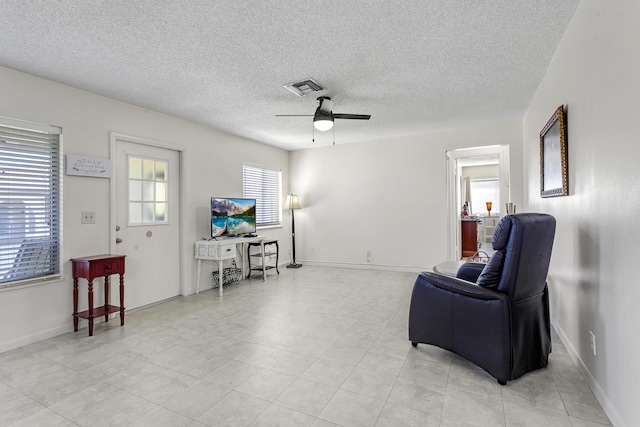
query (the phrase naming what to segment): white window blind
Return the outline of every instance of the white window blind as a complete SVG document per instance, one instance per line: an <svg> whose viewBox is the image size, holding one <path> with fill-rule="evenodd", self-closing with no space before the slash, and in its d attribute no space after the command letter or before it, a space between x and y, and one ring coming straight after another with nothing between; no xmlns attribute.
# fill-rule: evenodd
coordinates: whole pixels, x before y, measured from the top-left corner
<svg viewBox="0 0 640 427"><path fill-rule="evenodd" d="M7 119L0 119L0 287L5 287L20 283L60 276L60 129L46 125L28 124L13 127L14 121Z"/></svg>
<svg viewBox="0 0 640 427"><path fill-rule="evenodd" d="M271 169L260 166L244 164L243 167L243 198L256 198L256 227L266 226L281 225L281 171Z"/></svg>

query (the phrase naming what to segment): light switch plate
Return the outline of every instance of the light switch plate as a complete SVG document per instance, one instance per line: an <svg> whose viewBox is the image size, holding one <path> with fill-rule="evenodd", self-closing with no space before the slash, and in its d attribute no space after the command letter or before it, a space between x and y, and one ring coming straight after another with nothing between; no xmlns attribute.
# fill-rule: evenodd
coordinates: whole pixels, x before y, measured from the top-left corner
<svg viewBox="0 0 640 427"><path fill-rule="evenodd" d="M85 211L82 212L81 223L84 224L95 224L95 216L96 216L95 212Z"/></svg>

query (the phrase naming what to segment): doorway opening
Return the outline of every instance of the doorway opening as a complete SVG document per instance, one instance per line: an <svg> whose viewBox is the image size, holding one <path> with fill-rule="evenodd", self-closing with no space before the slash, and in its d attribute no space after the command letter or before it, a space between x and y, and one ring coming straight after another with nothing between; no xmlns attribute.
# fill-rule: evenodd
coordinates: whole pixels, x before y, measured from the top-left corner
<svg viewBox="0 0 640 427"><path fill-rule="evenodd" d="M504 210L499 207L511 201L510 190L509 145L497 145L453 150L447 152L447 163L448 227L449 231L448 248L448 260L458 260L462 258L462 215L464 204L468 202L467 212L472 215L478 215L479 220L488 214L487 205L484 199L489 198L493 201L491 206L492 216L498 217L504 214ZM485 231L483 227L478 232L478 245L490 241L490 236L485 236ZM471 190L473 183L478 197L473 198Z"/></svg>

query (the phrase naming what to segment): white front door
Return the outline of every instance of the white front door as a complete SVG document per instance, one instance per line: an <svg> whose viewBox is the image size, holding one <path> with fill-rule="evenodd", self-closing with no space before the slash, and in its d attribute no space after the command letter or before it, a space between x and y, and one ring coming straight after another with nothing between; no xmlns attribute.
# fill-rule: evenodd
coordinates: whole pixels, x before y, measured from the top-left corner
<svg viewBox="0 0 640 427"><path fill-rule="evenodd" d="M115 239L115 253L126 255L125 292L125 308L130 309L154 303L180 294L180 211L179 207L180 169L180 152L143 143L135 142L125 137L115 136L114 170Z"/></svg>

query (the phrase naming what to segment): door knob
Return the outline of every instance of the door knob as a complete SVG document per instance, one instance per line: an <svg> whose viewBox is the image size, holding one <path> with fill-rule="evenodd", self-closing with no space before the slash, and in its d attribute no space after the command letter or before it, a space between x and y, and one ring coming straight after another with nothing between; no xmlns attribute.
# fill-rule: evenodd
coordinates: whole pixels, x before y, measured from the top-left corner
<svg viewBox="0 0 640 427"><path fill-rule="evenodd" d="M123 238L117 237L116 240L116 244L122 243L123 240L121 239Z"/></svg>

